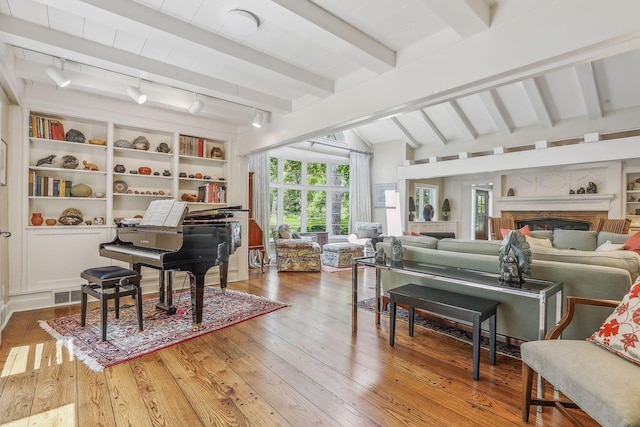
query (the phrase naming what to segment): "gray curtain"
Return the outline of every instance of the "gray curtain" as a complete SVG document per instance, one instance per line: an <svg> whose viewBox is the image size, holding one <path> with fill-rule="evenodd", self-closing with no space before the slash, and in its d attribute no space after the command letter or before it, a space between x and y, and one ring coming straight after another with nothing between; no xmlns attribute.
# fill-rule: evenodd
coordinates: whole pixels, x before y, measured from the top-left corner
<svg viewBox="0 0 640 427"><path fill-rule="evenodd" d="M370 168L370 159L371 153L355 151L350 151L350 177L349 181L350 203L350 233L355 232L354 225L357 222L370 222L372 213L371 210L371 191Z"/></svg>
<svg viewBox="0 0 640 427"><path fill-rule="evenodd" d="M270 191L269 187L270 179L269 155L268 152L262 152L249 156L249 171L254 172L253 181L253 214L256 222L263 232L263 242L265 249L265 265L270 262L269 242L270 234L269 224L270 206ZM253 251L249 255L249 260L250 266L260 268L260 261L258 251Z"/></svg>

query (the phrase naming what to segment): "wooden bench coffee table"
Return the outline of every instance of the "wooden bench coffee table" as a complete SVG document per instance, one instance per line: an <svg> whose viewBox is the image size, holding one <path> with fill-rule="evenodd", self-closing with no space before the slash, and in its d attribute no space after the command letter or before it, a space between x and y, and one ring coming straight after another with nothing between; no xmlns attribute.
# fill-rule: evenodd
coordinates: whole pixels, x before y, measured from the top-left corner
<svg viewBox="0 0 640 427"><path fill-rule="evenodd" d="M396 304L406 304L409 308L409 336L414 336L414 326L415 308L419 308L434 314L445 316L472 323L473 329L473 380L479 380L480 346L480 326L483 321L489 319L490 333L490 364L495 366L496 328L496 309L500 302L473 296L456 293L415 284L409 284L389 290L390 300L390 345L394 347L396 318Z"/></svg>

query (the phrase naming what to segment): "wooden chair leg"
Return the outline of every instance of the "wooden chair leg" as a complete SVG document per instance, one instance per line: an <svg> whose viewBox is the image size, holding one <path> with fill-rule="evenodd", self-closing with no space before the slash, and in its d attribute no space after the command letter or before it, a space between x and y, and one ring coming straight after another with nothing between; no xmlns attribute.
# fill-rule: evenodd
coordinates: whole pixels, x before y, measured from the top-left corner
<svg viewBox="0 0 640 427"><path fill-rule="evenodd" d="M107 323L108 303L108 299L102 294L100 294L100 299L101 321L101 340L106 342L107 328Z"/></svg>
<svg viewBox="0 0 640 427"><path fill-rule="evenodd" d="M138 317L139 330L142 331L143 329L143 316L142 295L142 290L140 285L138 285L137 288L137 292L135 297L136 301L137 319Z"/></svg>
<svg viewBox="0 0 640 427"><path fill-rule="evenodd" d="M522 418L525 423L528 423L530 411L531 402L531 398L533 379L533 374L534 372L526 363L522 362L522 382L523 386L522 414Z"/></svg>
<svg viewBox="0 0 640 427"><path fill-rule="evenodd" d="M87 294L84 290L84 287L81 291L81 325L83 328L86 324L86 319L87 301L88 299Z"/></svg>

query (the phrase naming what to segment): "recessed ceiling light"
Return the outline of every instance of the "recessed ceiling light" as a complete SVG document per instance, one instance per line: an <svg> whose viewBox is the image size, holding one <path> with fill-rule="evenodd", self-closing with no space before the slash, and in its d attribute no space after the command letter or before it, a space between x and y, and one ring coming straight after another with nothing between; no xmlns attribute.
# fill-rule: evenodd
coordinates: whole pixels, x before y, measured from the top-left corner
<svg viewBox="0 0 640 427"><path fill-rule="evenodd" d="M244 37L256 31L260 25L260 18L253 13L243 9L234 9L227 12L224 19L223 31L228 33L237 37Z"/></svg>

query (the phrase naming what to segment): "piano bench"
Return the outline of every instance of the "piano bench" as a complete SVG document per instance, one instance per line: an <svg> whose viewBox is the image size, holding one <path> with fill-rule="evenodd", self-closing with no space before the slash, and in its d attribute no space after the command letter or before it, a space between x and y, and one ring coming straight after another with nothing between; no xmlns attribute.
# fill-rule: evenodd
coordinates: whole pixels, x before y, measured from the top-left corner
<svg viewBox="0 0 640 427"><path fill-rule="evenodd" d="M89 294L100 301L101 321L102 332L101 337L102 341L106 341L108 302L111 299L115 299L115 318L119 318L119 297L132 296L135 298L139 330L143 330L142 303L142 292L140 284L141 277L139 273L133 270L117 266L107 266L87 269L81 273L81 277L89 282L81 286L81 326L84 327L86 322L87 299Z"/></svg>

